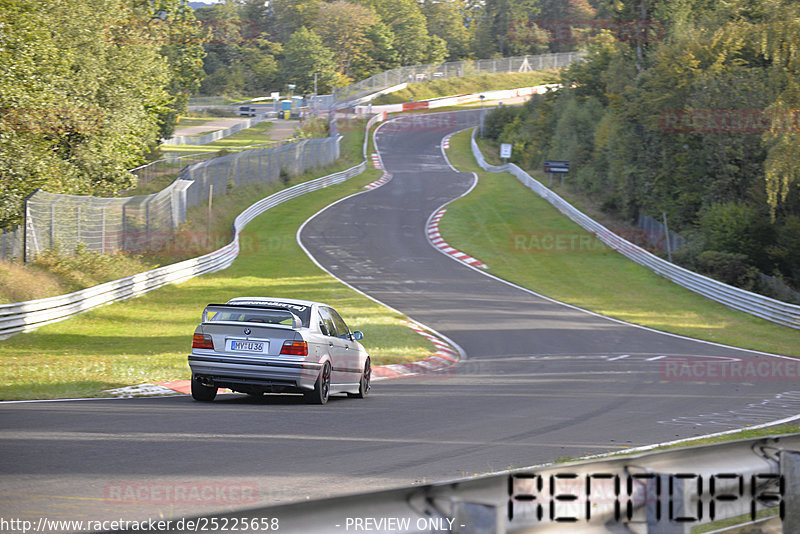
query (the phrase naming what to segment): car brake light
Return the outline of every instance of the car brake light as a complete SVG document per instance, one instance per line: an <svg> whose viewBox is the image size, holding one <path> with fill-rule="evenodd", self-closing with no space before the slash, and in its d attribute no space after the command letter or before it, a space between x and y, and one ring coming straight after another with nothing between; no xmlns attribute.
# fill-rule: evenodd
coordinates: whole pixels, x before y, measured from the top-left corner
<svg viewBox="0 0 800 534"><path fill-rule="evenodd" d="M207 349L214 349L213 341L211 335L205 334L198 334L196 333L193 335L192 348Z"/></svg>
<svg viewBox="0 0 800 534"><path fill-rule="evenodd" d="M280 354L283 355L306 356L308 355L308 347L307 342L303 341L294 341L286 340L283 345Z"/></svg>

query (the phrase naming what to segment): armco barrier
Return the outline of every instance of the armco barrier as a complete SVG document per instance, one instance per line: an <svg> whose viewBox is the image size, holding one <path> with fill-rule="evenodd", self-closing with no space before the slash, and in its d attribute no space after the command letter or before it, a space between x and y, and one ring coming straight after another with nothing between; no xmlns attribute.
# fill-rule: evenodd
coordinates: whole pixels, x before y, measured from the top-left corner
<svg viewBox="0 0 800 534"><path fill-rule="evenodd" d="M673 264L620 237L578 210L554 192L543 185L513 163L498 167L488 164L483 157L475 139L474 129L471 143L473 153L483 169L492 172L509 172L525 185L550 203L565 215L585 229L595 234L603 243L637 263L674 282L701 295L721 303L731 308L751 314L782 325L800 329L800 306L783 302L750 292L718 281Z"/></svg>
<svg viewBox="0 0 800 534"><path fill-rule="evenodd" d="M41 326L66 319L77 314L108 303L135 297L168 284L181 282L200 275L218 271L229 267L239 253L239 235L242 229L257 216L286 201L316 190L340 183L366 170L366 141L364 142L364 162L345 171L315 179L280 191L253 204L236 217L233 226L234 236L232 242L216 251L202 256L102 284L68 294L47 298L9 304L0 305L0 339L5 339L14 334L33 330ZM377 115L367 123L366 132L383 116Z"/></svg>
<svg viewBox="0 0 800 534"><path fill-rule="evenodd" d="M764 512L773 524L782 522L784 533L800 533L800 435L796 434L663 451L614 456L555 466L535 467L443 483L415 486L335 498L173 520L167 530L192 533L200 525L229 524L234 520L242 532L263 532L265 519L276 531L289 534L338 534L346 532L489 534L526 533L606 533L689 534L694 527L716 528L715 522L736 518L740 527L753 522L751 515Z"/></svg>
<svg viewBox="0 0 800 534"><path fill-rule="evenodd" d="M247 119L226 129L216 130L202 136L175 136L163 141L161 145L203 145L208 144L217 140L225 138L244 129L249 128L263 121L264 117L257 117L253 119Z"/></svg>

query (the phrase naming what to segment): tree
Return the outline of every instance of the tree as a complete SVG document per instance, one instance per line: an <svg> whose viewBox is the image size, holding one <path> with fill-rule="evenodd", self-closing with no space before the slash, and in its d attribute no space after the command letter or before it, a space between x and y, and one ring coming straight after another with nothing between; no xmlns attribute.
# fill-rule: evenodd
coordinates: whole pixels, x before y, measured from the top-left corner
<svg viewBox="0 0 800 534"><path fill-rule="evenodd" d="M519 32L520 28L532 25L540 13L537 0L486 0L484 7L478 18L477 35L477 50L479 57L490 57L496 54L503 56L510 55L535 43L527 43L519 39L515 40L513 31Z"/></svg>
<svg viewBox="0 0 800 534"><path fill-rule="evenodd" d="M312 28L317 17L320 7L323 4L322 0L270 0L269 4L270 36L272 40L282 43L286 43L291 36L302 27Z"/></svg>
<svg viewBox="0 0 800 534"><path fill-rule="evenodd" d="M314 32L303 26L291 36L285 46L283 65L283 75L285 82L296 84L296 93L308 93L313 92L315 73L317 77L317 93L326 93L333 89L337 76L337 69L333 53L325 47L320 37Z"/></svg>
<svg viewBox="0 0 800 534"><path fill-rule="evenodd" d="M765 178L769 204L774 218L777 207L786 200L793 186L800 187L800 128L798 124L800 120L800 38L800 7L797 3L778 0L764 0L765 7L764 11L768 14L766 23L753 26L751 31L756 44L760 46L760 51L770 63L770 73L773 83L782 90L767 110L771 118L770 130L764 134L764 141L769 149L765 163Z"/></svg>
<svg viewBox="0 0 800 534"><path fill-rule="evenodd" d="M463 2L451 0L422 0L421 5L421 10L427 21L427 29L429 34L445 40L447 51L447 59L451 61L468 58L471 52L472 37L465 23L464 16L469 13Z"/></svg>
<svg viewBox="0 0 800 534"><path fill-rule="evenodd" d="M208 35L205 47L206 57L204 63L205 78L202 83L200 90L201 94L214 95L237 95L243 93L244 79L244 70L241 64L242 47L253 37L249 31L247 26L243 24L239 14L239 6L230 0L198 9L195 14L201 22Z"/></svg>
<svg viewBox="0 0 800 534"><path fill-rule="evenodd" d="M378 22L367 31L367 39L369 43L367 51L367 56L353 65L353 74L356 79L365 79L374 74L395 68L400 66L400 55L394 47L395 37L390 28L382 22Z"/></svg>
<svg viewBox="0 0 800 534"><path fill-rule="evenodd" d="M340 72L345 76L351 76L355 65L363 64L368 56L369 48L369 31L378 21L376 16L372 10L364 6L350 3L345 0L338 0L321 6L315 23L314 30L320 37L327 48L333 52Z"/></svg>
<svg viewBox="0 0 800 534"><path fill-rule="evenodd" d="M247 95L265 95L280 88L280 66L276 56L281 53L282 47L278 44L259 39L241 49L240 59L243 81L242 92Z"/></svg>
<svg viewBox="0 0 800 534"><path fill-rule="evenodd" d="M375 11L382 22L387 25L395 37L394 48L397 51L401 65L416 65L425 63L429 60L430 44L426 20L419 6L415 0L359 0L361 4L371 7Z"/></svg>
<svg viewBox="0 0 800 534"><path fill-rule="evenodd" d="M186 112L189 97L197 91L205 74L203 70L203 60L206 54L202 45L206 37L200 23L196 19L192 10L185 0L161 0L154 2L147 0L136 0L132 6L133 11L140 21L150 29L153 42L161 44L160 53L167 59L171 72L170 80L167 90L175 99L160 117L160 136L165 139L171 137L178 119L178 115Z"/></svg>
<svg viewBox="0 0 800 534"><path fill-rule="evenodd" d="M21 221L22 200L37 187L56 193L111 194L132 186L133 176L127 170L139 164L160 139L161 122L177 99L169 93L170 87L192 87L191 70L185 80L173 81L177 71L183 76L187 72L160 54L165 42L152 39L154 22L119 0L91 0L67 4L53 0L1 0L0 25L3 29L3 44L0 48L0 224L4 227Z"/></svg>

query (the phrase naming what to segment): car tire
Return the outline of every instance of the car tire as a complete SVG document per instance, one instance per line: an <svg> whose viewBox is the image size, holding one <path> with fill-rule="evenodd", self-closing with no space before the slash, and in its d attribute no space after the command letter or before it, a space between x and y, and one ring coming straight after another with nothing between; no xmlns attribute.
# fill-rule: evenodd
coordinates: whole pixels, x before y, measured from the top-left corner
<svg viewBox="0 0 800 534"><path fill-rule="evenodd" d="M329 362L325 362L321 371L315 383L314 389L304 394L305 401L310 404L316 404L323 405L327 403L330 393L331 371L331 367Z"/></svg>
<svg viewBox="0 0 800 534"><path fill-rule="evenodd" d="M197 401L206 402L213 401L217 394L218 388L204 385L192 377L191 384L191 391L193 399Z"/></svg>
<svg viewBox="0 0 800 534"><path fill-rule="evenodd" d="M367 358L365 364L364 370L361 377L359 387L358 393L348 393L348 397L355 398L366 398L371 388L371 362L369 358Z"/></svg>

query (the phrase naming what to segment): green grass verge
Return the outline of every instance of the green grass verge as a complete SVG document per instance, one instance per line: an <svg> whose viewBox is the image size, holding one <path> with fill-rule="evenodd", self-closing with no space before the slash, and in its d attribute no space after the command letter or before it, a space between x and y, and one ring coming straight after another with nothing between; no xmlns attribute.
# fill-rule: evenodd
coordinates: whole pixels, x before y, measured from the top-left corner
<svg viewBox="0 0 800 534"><path fill-rule="evenodd" d="M409 84L405 89L384 95L374 99L373 104L391 104L423 100L440 97L494 90L510 89L558 82L558 71L538 71L523 73L483 74L485 75L443 79Z"/></svg>
<svg viewBox="0 0 800 534"><path fill-rule="evenodd" d="M186 127L201 126L218 119L207 117L181 116L176 124L176 129L184 128Z"/></svg>
<svg viewBox="0 0 800 534"><path fill-rule="evenodd" d="M224 301L237 296L276 296L325 301L337 308L352 328L361 330L367 335L363 343L377 365L422 359L434 353L436 347L403 324L404 318L375 303L332 278L312 263L296 243L295 234L300 224L316 212L334 201L357 191L380 176L380 171L371 169L345 183L299 197L270 210L249 224L244 230L240 255L231 267L223 271L162 288L135 299L106 306L26 334L18 334L0 344L0 360L6 377L0 388L0 399L62 398L104 396L103 390L127 385L189 378L187 359L192 334L205 304ZM271 189L239 188L219 201L211 222L212 236L228 233L233 217ZM351 136L342 147L342 152L360 151L364 136ZM195 229L207 228L201 209L193 210ZM347 164L341 162L317 175L328 174Z"/></svg>
<svg viewBox="0 0 800 534"><path fill-rule="evenodd" d="M235 150L244 147L255 145L261 145L273 141L271 134L273 123L268 121L262 121L254 126L242 130L232 135L205 145L161 145L161 151L175 156L196 153L217 152L221 150ZM296 122L299 128L300 123Z"/></svg>
<svg viewBox="0 0 800 534"><path fill-rule="evenodd" d="M740 440L771 437L782 435L800 433L800 426L791 424L783 424L757 429L745 429L737 432L706 438L701 438L682 443L664 446L653 449L658 451L678 448L717 444Z"/></svg>
<svg viewBox="0 0 800 534"><path fill-rule="evenodd" d="M124 193L124 196L147 195L159 192L161 191L171 184L180 174L176 172L177 173L164 174L152 179L145 184L140 185Z"/></svg>
<svg viewBox="0 0 800 534"><path fill-rule="evenodd" d="M450 160L459 170L478 172L480 182L471 194L451 204L440 224L442 234L448 243L488 264L492 274L555 299L612 317L664 331L744 348L800 357L800 331L775 324L729 308L700 296L661 277L609 249L507 173L487 173L478 167L471 153L469 142L470 132L463 132L451 138Z"/></svg>

